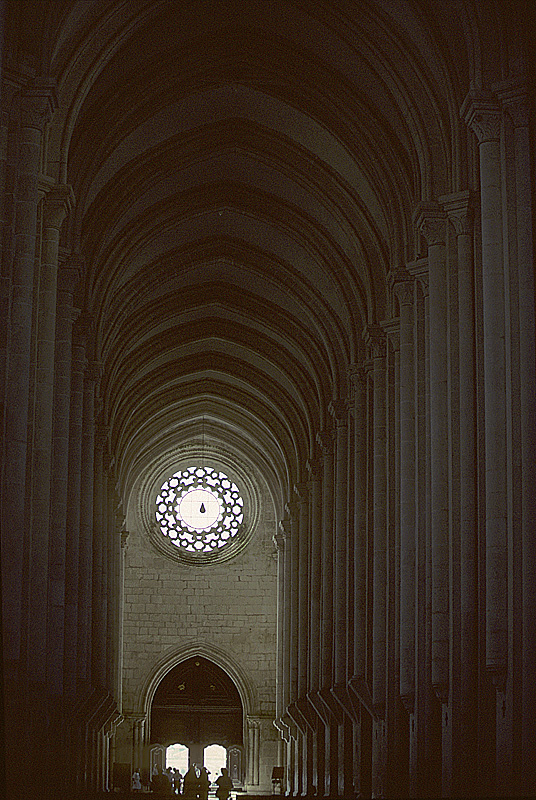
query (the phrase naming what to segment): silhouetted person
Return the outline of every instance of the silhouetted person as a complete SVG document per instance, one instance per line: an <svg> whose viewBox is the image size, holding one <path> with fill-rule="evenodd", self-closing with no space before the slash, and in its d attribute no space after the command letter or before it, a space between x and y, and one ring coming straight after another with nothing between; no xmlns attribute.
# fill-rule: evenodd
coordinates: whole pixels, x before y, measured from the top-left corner
<svg viewBox="0 0 536 800"><path fill-rule="evenodd" d="M206 767L202 767L199 778L198 787L198 796L199 800L207 800L208 796L209 788L209 773Z"/></svg>
<svg viewBox="0 0 536 800"><path fill-rule="evenodd" d="M228 773L228 770L225 768L221 768L222 775L216 779L215 783L217 784L218 788L216 791L216 795L219 800L228 800L230 792L233 787L233 782Z"/></svg>
<svg viewBox="0 0 536 800"><path fill-rule="evenodd" d="M198 795L198 776L194 765L192 765L184 776L183 785L183 795L186 800L195 800Z"/></svg>
<svg viewBox="0 0 536 800"><path fill-rule="evenodd" d="M179 769L175 768L174 773L174 790L177 795L180 795L182 791L182 782L183 778L182 774Z"/></svg>

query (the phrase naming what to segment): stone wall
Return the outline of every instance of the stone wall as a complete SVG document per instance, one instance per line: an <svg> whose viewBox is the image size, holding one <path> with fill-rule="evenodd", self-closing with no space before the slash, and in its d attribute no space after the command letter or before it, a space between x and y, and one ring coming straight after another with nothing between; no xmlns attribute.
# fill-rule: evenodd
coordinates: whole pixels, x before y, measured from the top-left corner
<svg viewBox="0 0 536 800"><path fill-rule="evenodd" d="M234 664L243 679L243 686L238 686L244 705L244 747L247 755L250 724L261 725L265 739L276 739L272 722L275 715L276 633L277 595L276 591L277 563L272 537L275 530L275 516L268 492L261 490L259 521L247 546L233 558L222 562L195 566L170 559L155 549L133 512L127 514L129 534L125 557L123 638L123 712L125 716L116 757L122 761L131 761L134 755L128 752L136 738L127 731L129 718L138 718L149 708L152 694L163 674L197 650L209 659L214 652L214 660L225 669L226 664ZM260 743L260 775L269 774L273 757L268 745L270 764L263 765L263 747ZM145 742L149 739L150 720L145 726Z"/></svg>

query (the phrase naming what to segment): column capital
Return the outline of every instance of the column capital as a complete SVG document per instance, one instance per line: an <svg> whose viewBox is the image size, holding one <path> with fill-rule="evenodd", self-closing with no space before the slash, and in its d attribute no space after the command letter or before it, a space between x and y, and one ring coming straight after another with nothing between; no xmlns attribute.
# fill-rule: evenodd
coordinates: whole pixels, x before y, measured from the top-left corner
<svg viewBox="0 0 536 800"><path fill-rule="evenodd" d="M75 202L74 192L71 185L63 184L58 184L49 190L44 199L44 221L45 227L51 227L59 230L65 218L70 212L74 206Z"/></svg>
<svg viewBox="0 0 536 800"><path fill-rule="evenodd" d="M366 387L367 375L368 371L365 365L365 362L359 364L352 364L348 369L348 374L349 380L351 384L354 388L354 392L357 387Z"/></svg>
<svg viewBox="0 0 536 800"><path fill-rule="evenodd" d="M307 502L309 495L309 489L308 484L304 482L296 483L293 488L294 492L297 497L297 501L298 505L302 505L303 503Z"/></svg>
<svg viewBox="0 0 536 800"><path fill-rule="evenodd" d="M455 229L457 235L470 234L472 230L472 220L473 216L472 201L472 193L468 190L438 197L439 201Z"/></svg>
<svg viewBox="0 0 536 800"><path fill-rule="evenodd" d="M316 481L320 480L322 475L322 462L319 451L319 447L315 447L315 452L307 459L306 464L306 468L309 475L309 482Z"/></svg>
<svg viewBox="0 0 536 800"><path fill-rule="evenodd" d="M333 452L333 428L325 428L316 433L316 440L321 450L323 455L328 455Z"/></svg>
<svg viewBox="0 0 536 800"><path fill-rule="evenodd" d="M75 322L73 330L73 336L76 338L77 344L85 346L92 333L93 327L93 318L88 314L81 311Z"/></svg>
<svg viewBox="0 0 536 800"><path fill-rule="evenodd" d="M363 337L366 343L371 349L373 358L385 358L386 354L386 335L381 325L375 325L369 325L364 328L363 333Z"/></svg>
<svg viewBox="0 0 536 800"><path fill-rule="evenodd" d="M36 78L31 85L24 89L20 98L21 119L23 127L32 128L42 131L47 123L50 121L58 103L55 85Z"/></svg>
<svg viewBox="0 0 536 800"><path fill-rule="evenodd" d="M283 543L290 538L291 532L291 520L288 518L284 518L279 521L279 536L281 536L283 540Z"/></svg>
<svg viewBox="0 0 536 800"><path fill-rule="evenodd" d="M342 399L334 399L328 405L328 411L334 420L336 427L342 427L347 424L348 408L348 404L346 400Z"/></svg>
<svg viewBox="0 0 536 800"><path fill-rule="evenodd" d="M446 239L447 220L445 213L438 203L432 202L420 202L416 208L413 219L415 225L417 229L425 238L429 247L435 245L445 243Z"/></svg>
<svg viewBox="0 0 536 800"><path fill-rule="evenodd" d="M81 278L81 270L79 266L76 262L69 261L60 265L58 271L58 283L60 291L63 291L73 295Z"/></svg>
<svg viewBox="0 0 536 800"><path fill-rule="evenodd" d="M412 305L414 297L414 288L415 278L410 272L402 268L389 271L387 278L394 295L397 297L400 305Z"/></svg>
<svg viewBox="0 0 536 800"><path fill-rule="evenodd" d="M86 369L86 376L88 380L96 382L100 381L103 373L103 366L101 361L95 360L89 360Z"/></svg>
<svg viewBox="0 0 536 800"><path fill-rule="evenodd" d="M110 426L100 422L95 425L95 444L96 448L104 449L107 442L110 431Z"/></svg>
<svg viewBox="0 0 536 800"><path fill-rule="evenodd" d="M525 78L517 76L493 85L493 89L499 98L502 105L508 113L515 127L527 127L529 123L530 109L530 92Z"/></svg>
<svg viewBox="0 0 536 800"><path fill-rule="evenodd" d="M500 137L501 114L500 107L494 94L490 92L480 92L472 90L468 93L461 107L460 114L468 126L475 134L478 140L479 144L489 141L498 141Z"/></svg>
<svg viewBox="0 0 536 800"><path fill-rule="evenodd" d="M407 271L414 276L416 280L418 280L421 286L426 297L428 295L429 281L429 277L428 258L424 257L408 263L406 266Z"/></svg>
<svg viewBox="0 0 536 800"><path fill-rule="evenodd" d="M400 346L400 320L398 317L382 322L382 327L385 331L390 341L395 352L399 352Z"/></svg>
<svg viewBox="0 0 536 800"><path fill-rule="evenodd" d="M289 520L290 529L294 520L295 523L297 517L298 505L296 501L289 499L285 504L285 510L288 515Z"/></svg>
<svg viewBox="0 0 536 800"><path fill-rule="evenodd" d="M278 552L283 552L285 547L285 535L279 532L278 532L273 535L272 539L275 547Z"/></svg>

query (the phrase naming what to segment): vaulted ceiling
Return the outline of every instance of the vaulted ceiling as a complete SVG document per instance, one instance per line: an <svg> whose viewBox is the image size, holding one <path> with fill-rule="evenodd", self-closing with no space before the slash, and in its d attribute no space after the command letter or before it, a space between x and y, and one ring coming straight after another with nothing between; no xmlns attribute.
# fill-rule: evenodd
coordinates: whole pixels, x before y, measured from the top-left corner
<svg viewBox="0 0 536 800"><path fill-rule="evenodd" d="M208 442L225 447L262 467L277 496L284 498L313 450L316 432L326 426L329 400L349 396L349 368L363 357L362 328L386 317L386 274L419 254L411 218L417 203L464 187L463 156L468 141L460 133L459 109L471 80L478 82L470 33L479 24L471 3L416 0L308 1L151 0L21 3L11 14L30 14L49 36L33 38L34 25L22 26L32 71L55 81L60 102L49 136L49 160L56 168L55 180L73 185L76 203L61 240L66 252L82 256L84 268L77 302L93 319L94 355L100 364L102 411L124 491L145 471L198 434L202 419Z"/></svg>

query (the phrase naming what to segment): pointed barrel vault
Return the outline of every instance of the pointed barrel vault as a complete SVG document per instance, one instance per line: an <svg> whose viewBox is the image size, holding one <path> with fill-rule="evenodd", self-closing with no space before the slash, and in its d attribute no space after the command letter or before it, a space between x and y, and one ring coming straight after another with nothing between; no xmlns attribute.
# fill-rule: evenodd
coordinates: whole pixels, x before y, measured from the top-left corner
<svg viewBox="0 0 536 800"><path fill-rule="evenodd" d="M192 659L211 663L222 715L233 683L239 696L232 737L241 787L251 794L271 794L274 767L286 795L322 798L531 795L536 784L535 482L534 111L533 4L492 0L316 0L154 0L5 0L1 3L1 220L0 342L2 631L7 792L17 798L22 760L50 783L41 790L65 798L113 791L134 768L148 769L187 715L164 689Z"/></svg>

